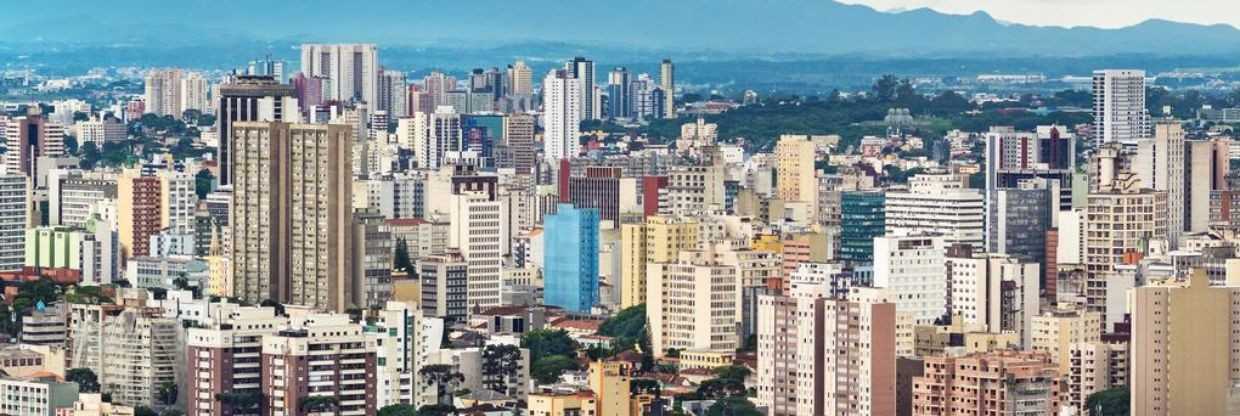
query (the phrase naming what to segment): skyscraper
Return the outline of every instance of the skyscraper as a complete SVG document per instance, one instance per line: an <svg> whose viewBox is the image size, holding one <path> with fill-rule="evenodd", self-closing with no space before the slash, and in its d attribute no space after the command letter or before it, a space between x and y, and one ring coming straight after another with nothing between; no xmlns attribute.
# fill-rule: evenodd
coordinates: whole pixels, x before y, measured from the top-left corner
<svg viewBox="0 0 1240 416"><path fill-rule="evenodd" d="M233 260L234 296L253 303L268 299L326 310L342 311L350 306L348 289L352 268L351 130L349 126L298 124L278 122L243 122L234 124L235 176L230 222L232 240L230 256Z"/></svg>
<svg viewBox="0 0 1240 416"><path fill-rule="evenodd" d="M1150 128L1150 117L1146 107L1145 88L1145 72L1140 70L1098 70L1093 72L1093 134L1096 145L1108 142L1134 143L1139 139L1148 137Z"/></svg>
<svg viewBox="0 0 1240 416"><path fill-rule="evenodd" d="M532 69L522 60L517 60L514 64L509 67L509 77L510 79L508 83L511 95L522 96L529 96L533 94L533 88Z"/></svg>
<svg viewBox="0 0 1240 416"><path fill-rule="evenodd" d="M1185 216L1185 196L1184 187L1186 179L1184 175L1189 168L1185 164L1185 133L1182 126L1177 121L1160 121L1155 125L1153 138L1137 142L1137 154L1132 168L1140 180L1143 187L1167 193L1167 237L1173 249L1178 247L1179 239L1185 230L1184 222Z"/></svg>
<svg viewBox="0 0 1240 416"><path fill-rule="evenodd" d="M504 143L511 155L512 164L518 174L533 175L537 164L537 151L534 139L535 125L535 117L528 114L513 114L504 118Z"/></svg>
<svg viewBox="0 0 1240 416"><path fill-rule="evenodd" d="M609 113L606 115L612 118L627 118L631 117L630 89L630 72L624 67L615 67L608 75L607 96L608 102L607 106Z"/></svg>
<svg viewBox="0 0 1240 416"><path fill-rule="evenodd" d="M883 192L844 192L841 196L841 236L840 259L861 264L873 262L874 250L874 238L879 237L885 234L885 196Z"/></svg>
<svg viewBox="0 0 1240 416"><path fill-rule="evenodd" d="M395 70L383 70L379 80L379 97L376 110L387 111L390 116L394 118L399 118L408 116L408 95L409 91L404 72Z"/></svg>
<svg viewBox="0 0 1240 416"><path fill-rule="evenodd" d="M271 76L277 81L282 83L286 81L286 62L282 60L276 60L272 59L268 56L267 58L249 61L247 68L246 75L266 75Z"/></svg>
<svg viewBox="0 0 1240 416"><path fill-rule="evenodd" d="M817 212L817 197L818 191L817 180L815 176L815 146L808 136L796 135L782 135L775 148L775 155L778 163L776 168L777 180L777 196L786 203L793 202L799 202L805 204L807 212Z"/></svg>
<svg viewBox="0 0 1240 416"><path fill-rule="evenodd" d="M144 81L145 112L163 116L181 117L181 84L182 72L177 69L155 69L150 71L145 76Z"/></svg>
<svg viewBox="0 0 1240 416"><path fill-rule="evenodd" d="M670 59L663 59L660 66L660 88L663 92L663 111L662 118L677 118L675 103L675 82L674 65Z"/></svg>
<svg viewBox="0 0 1240 416"><path fill-rule="evenodd" d="M451 195L447 195L450 221L449 246L458 248L468 265L467 301L470 308L486 308L501 305L502 256L505 241L502 226L506 222L501 210L503 203L498 197L498 177L477 175L463 167L456 167L457 171L451 178Z"/></svg>
<svg viewBox="0 0 1240 416"><path fill-rule="evenodd" d="M219 180L221 186L232 184L232 126L233 122L258 121L278 121L287 122L300 120L295 90L292 86L281 84L270 76L239 76L230 82L220 86L216 129L220 136L218 158L220 175Z"/></svg>
<svg viewBox="0 0 1240 416"><path fill-rule="evenodd" d="M37 108L31 108L26 116L13 118L4 123L4 140L7 149L4 155L4 164L9 174L19 174L34 178L39 173L38 162L41 156L62 156L64 149L64 130L62 126L52 122L43 116Z"/></svg>
<svg viewBox="0 0 1240 416"><path fill-rule="evenodd" d="M580 153L579 129L580 123L584 118L581 85L574 77L573 73L565 70L552 70L546 77L543 84L544 106L544 157L552 164L561 159L571 159Z"/></svg>
<svg viewBox="0 0 1240 416"><path fill-rule="evenodd" d="M30 211L30 183L25 176L12 172L10 173L0 173L0 271L13 271L21 269L24 263L25 245L25 230L31 226L29 219Z"/></svg>
<svg viewBox="0 0 1240 416"><path fill-rule="evenodd" d="M582 108L582 120L593 120L599 118L594 112L595 76L595 71L594 62L583 57L576 57L565 64L565 70L571 73L580 85L579 95L577 100Z"/></svg>
<svg viewBox="0 0 1240 416"><path fill-rule="evenodd" d="M184 111L191 110L196 110L205 113L213 112L213 108L208 96L210 88L209 83L205 77L200 73L194 72L188 72L179 81L179 97L180 101L178 111L174 116L179 118Z"/></svg>
<svg viewBox="0 0 1240 416"><path fill-rule="evenodd" d="M546 216L544 220L544 245L555 248L544 252L544 270L545 304L560 307L572 312L588 313L598 301L599 273L598 245L599 233L599 211L595 208L577 208L570 204L559 204L556 213Z"/></svg>
<svg viewBox="0 0 1240 416"><path fill-rule="evenodd" d="M378 105L379 89L379 59L376 44L303 44L301 56L301 72L309 76L323 76L331 81L325 99L344 101L362 101L372 106Z"/></svg>
<svg viewBox="0 0 1240 416"><path fill-rule="evenodd" d="M413 151L413 158L418 168L437 169L444 163L445 157L449 152L456 152L464 150L462 125L461 116L448 106L441 106L432 113L415 112L412 118L403 118L399 120L397 130L398 140Z"/></svg>

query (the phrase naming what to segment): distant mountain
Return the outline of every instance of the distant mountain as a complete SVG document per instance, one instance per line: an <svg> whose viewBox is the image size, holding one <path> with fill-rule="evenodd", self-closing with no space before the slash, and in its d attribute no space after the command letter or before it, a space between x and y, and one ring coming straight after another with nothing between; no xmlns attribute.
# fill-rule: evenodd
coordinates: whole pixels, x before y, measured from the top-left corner
<svg viewBox="0 0 1240 416"><path fill-rule="evenodd" d="M760 56L785 54L808 55L858 54L889 57L966 56L979 53L1013 56L1077 57L1122 54L1190 55L1234 54L1240 51L1240 30L1228 25L1202 25L1153 20L1121 29L1038 27L997 21L987 14L949 15L926 9L882 13L866 6L846 5L829 0L636 0L622 1L514 0L368 0L364 1L286 0L117 0L106 2L83 2L79 0L46 0L39 2L8 5L0 16L0 42L18 48L61 44L126 45L142 47L216 46L241 43L294 43L304 41L368 41L386 46L484 48L510 43L554 42L622 48ZM1048 2L1047 13L1054 13L1054 2Z"/></svg>

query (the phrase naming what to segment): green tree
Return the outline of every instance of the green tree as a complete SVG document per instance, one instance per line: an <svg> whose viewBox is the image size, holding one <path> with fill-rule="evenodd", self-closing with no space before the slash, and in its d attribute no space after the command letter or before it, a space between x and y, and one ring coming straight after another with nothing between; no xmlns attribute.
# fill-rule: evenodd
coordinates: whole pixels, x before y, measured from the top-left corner
<svg viewBox="0 0 1240 416"><path fill-rule="evenodd" d="M76 136L70 135L65 135L63 138L63 144L66 152L71 155L76 155L79 147L78 141Z"/></svg>
<svg viewBox="0 0 1240 416"><path fill-rule="evenodd" d="M889 102L894 101L897 97L897 89L900 83L898 79L894 75L886 74L877 79L872 87L876 99L881 102Z"/></svg>
<svg viewBox="0 0 1240 416"><path fill-rule="evenodd" d="M173 382L164 382L158 387L157 394L158 399L163 405L170 406L176 404L178 395L178 386Z"/></svg>
<svg viewBox="0 0 1240 416"><path fill-rule="evenodd" d="M66 371L65 376L66 381L78 383L79 391L85 393L98 393L101 387L98 381L97 375L89 368L74 368Z"/></svg>
<svg viewBox="0 0 1240 416"><path fill-rule="evenodd" d="M244 391L240 392L232 391L216 394L216 399L231 410L231 414L238 415L251 415L258 414L262 404L264 397L262 393L257 391Z"/></svg>
<svg viewBox="0 0 1240 416"><path fill-rule="evenodd" d="M530 331L524 334L521 339L521 347L529 350L531 354L531 361L536 362L544 357L553 356L562 356L572 359L576 357L576 352L579 347L576 341L571 338L565 330L555 330L543 329Z"/></svg>
<svg viewBox="0 0 1240 416"><path fill-rule="evenodd" d="M541 384L552 384L557 382L565 371L578 369L579 365L577 361L564 355L554 355L541 358L533 364L530 373L531 377Z"/></svg>
<svg viewBox="0 0 1240 416"><path fill-rule="evenodd" d="M407 242L404 238L400 238L396 241L394 264L396 268L406 272L410 278L416 278L416 273L415 268L410 258Z"/></svg>
<svg viewBox="0 0 1240 416"><path fill-rule="evenodd" d="M764 414L757 410L756 405L745 397L737 396L725 398L718 400L707 409L706 416L761 416Z"/></svg>
<svg viewBox="0 0 1240 416"><path fill-rule="evenodd" d="M1130 392L1128 386L1122 386L1094 393L1087 397L1086 406L1089 411L1095 416L1126 416L1130 414Z"/></svg>
<svg viewBox="0 0 1240 416"><path fill-rule="evenodd" d="M159 416L158 413L149 407L145 406L139 406L134 409L134 416Z"/></svg>
<svg viewBox="0 0 1240 416"><path fill-rule="evenodd" d="M393 405L389 405L379 409L376 416L419 416L419 413L414 406L405 404L395 404Z"/></svg>
<svg viewBox="0 0 1240 416"><path fill-rule="evenodd" d="M79 146L79 156L80 160L79 165L82 169L93 169L99 161L101 157L98 147L96 146L94 142L88 142Z"/></svg>
<svg viewBox="0 0 1240 416"><path fill-rule="evenodd" d="M195 176L195 191L199 199L205 199L208 193L213 190L215 177L208 169L201 169Z"/></svg>
<svg viewBox="0 0 1240 416"><path fill-rule="evenodd" d="M448 416L457 414L457 410L453 405L447 404L437 404L433 405L425 405L418 409L417 416Z"/></svg>
<svg viewBox="0 0 1240 416"><path fill-rule="evenodd" d="M464 376L456 370L453 366L436 364L422 367L419 371L419 377L426 383L435 385L436 390L437 404L450 405L452 401L451 394L455 391L458 384L464 381Z"/></svg>
<svg viewBox="0 0 1240 416"><path fill-rule="evenodd" d="M310 413L335 412L339 404L339 398L334 396L310 396L301 401L300 408L302 414Z"/></svg>
<svg viewBox="0 0 1240 416"><path fill-rule="evenodd" d="M414 407L411 405L387 405L379 409L378 416L418 416L418 407Z"/></svg>
<svg viewBox="0 0 1240 416"><path fill-rule="evenodd" d="M507 395L516 393L510 390L508 380L516 377L521 366L521 350L515 345L488 345L483 349L481 370L484 387L495 392Z"/></svg>
<svg viewBox="0 0 1240 416"><path fill-rule="evenodd" d="M613 338L613 349L618 352L630 349L639 343L647 328L646 309L644 304L640 304L622 310L599 326L599 334Z"/></svg>

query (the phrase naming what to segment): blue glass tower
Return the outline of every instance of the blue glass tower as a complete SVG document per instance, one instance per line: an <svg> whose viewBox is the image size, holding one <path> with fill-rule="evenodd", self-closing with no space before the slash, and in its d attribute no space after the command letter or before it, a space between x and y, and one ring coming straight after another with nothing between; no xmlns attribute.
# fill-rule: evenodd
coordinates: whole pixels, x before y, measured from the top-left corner
<svg viewBox="0 0 1240 416"><path fill-rule="evenodd" d="M873 238L885 235L885 194L881 192L867 192L856 191L841 193L841 235L840 258L845 261L857 264L865 264L873 261Z"/></svg>
<svg viewBox="0 0 1240 416"><path fill-rule="evenodd" d="M598 209L593 208L579 209L570 204L558 204L556 213L546 216L544 222L544 304L560 307L573 312L588 313L594 304L598 302L599 279L598 270L599 265L598 244L600 213Z"/></svg>

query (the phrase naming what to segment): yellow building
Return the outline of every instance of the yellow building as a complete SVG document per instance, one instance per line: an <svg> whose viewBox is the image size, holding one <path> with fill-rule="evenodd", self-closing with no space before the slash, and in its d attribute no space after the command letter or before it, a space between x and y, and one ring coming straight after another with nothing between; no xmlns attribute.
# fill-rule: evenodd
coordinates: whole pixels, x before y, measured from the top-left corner
<svg viewBox="0 0 1240 416"><path fill-rule="evenodd" d="M594 394L597 405L597 415L602 416L630 416L630 384L631 380L628 374L627 363L617 361L609 362L595 361L590 364L588 375L589 385Z"/></svg>
<svg viewBox="0 0 1240 416"><path fill-rule="evenodd" d="M1035 351L1046 352L1058 366L1061 374L1067 374L1071 366L1070 358L1072 345L1078 343L1095 343L1101 341L1102 317L1098 312L1067 310L1058 310L1044 313L1043 315L1034 317L1031 324L1032 340L1031 348Z"/></svg>
<svg viewBox="0 0 1240 416"><path fill-rule="evenodd" d="M734 361L734 351L720 350L686 350L681 352L680 351L678 368L683 369L712 369L732 365Z"/></svg>
<svg viewBox="0 0 1240 416"><path fill-rule="evenodd" d="M782 253L782 241L780 236L776 234L762 234L756 236L751 243L751 248L756 251L765 251L775 253Z"/></svg>
<svg viewBox="0 0 1240 416"><path fill-rule="evenodd" d="M646 219L645 224L623 224L621 232L622 256L621 260L622 276L622 293L621 306L627 308L646 302L646 264L653 262L673 262L681 250L695 248L698 242L698 224L693 221L681 220L665 217L653 216Z"/></svg>
<svg viewBox="0 0 1240 416"><path fill-rule="evenodd" d="M815 175L815 145L808 136L800 135L782 135L775 148L775 153L777 160L776 172L777 178L777 197L785 202L796 201L806 203L809 212L816 212L818 187Z"/></svg>
<svg viewBox="0 0 1240 416"><path fill-rule="evenodd" d="M1020 336L1015 332L1009 332L997 333L984 331L980 326L966 326L960 323L964 320L958 315L953 318L953 324L941 326L933 325L923 325L915 327L915 352L918 357L942 355L950 348L959 348L964 354L985 353L1019 348Z"/></svg>
<svg viewBox="0 0 1240 416"><path fill-rule="evenodd" d="M1228 402L1233 399L1233 380L1240 378L1240 353L1235 352L1240 344L1240 287L1211 287L1205 269L1195 269L1188 282L1171 282L1132 289L1132 333L1131 382L1131 413L1135 416L1190 415L1228 415Z"/></svg>
<svg viewBox="0 0 1240 416"><path fill-rule="evenodd" d="M594 395L587 391L572 393L532 393L528 395L528 416L597 416L597 405Z"/></svg>

